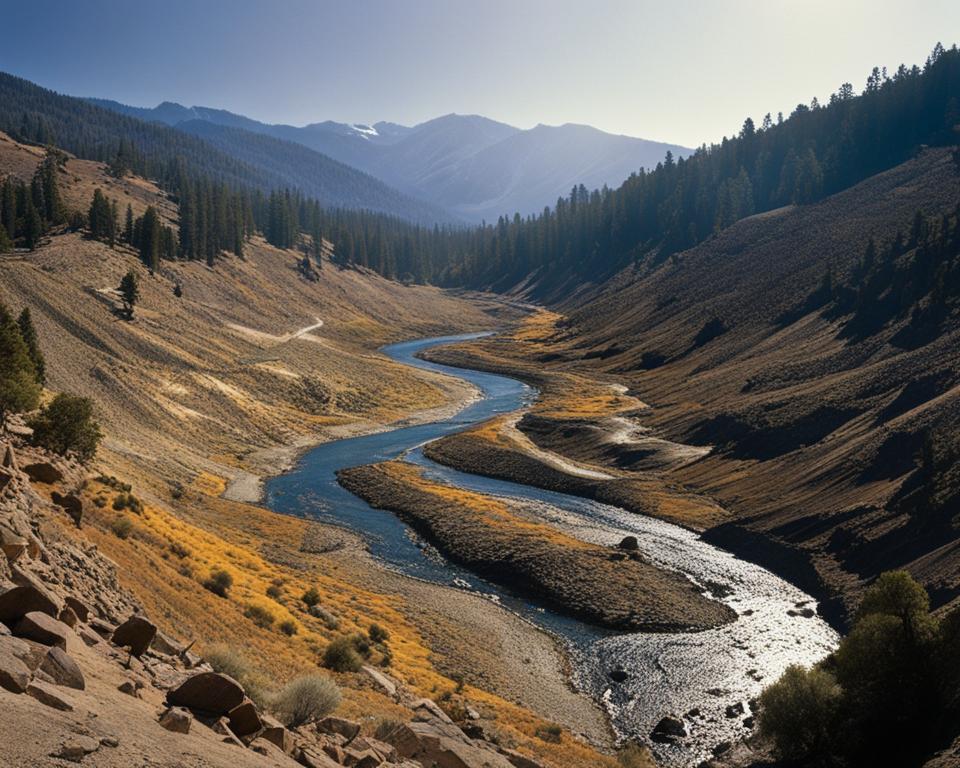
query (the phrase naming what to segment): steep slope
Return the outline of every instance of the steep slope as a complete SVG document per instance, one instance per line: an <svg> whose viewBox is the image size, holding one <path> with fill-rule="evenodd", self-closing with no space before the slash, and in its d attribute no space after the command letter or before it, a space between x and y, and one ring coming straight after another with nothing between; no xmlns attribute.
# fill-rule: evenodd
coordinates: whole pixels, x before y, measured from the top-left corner
<svg viewBox="0 0 960 768"><path fill-rule="evenodd" d="M960 198L957 162L950 150L925 150L918 157L814 205L788 207L746 219L661 266L632 268L566 304L567 317L533 330L521 345L476 342L472 349L489 366L513 365L531 377L588 376L625 386L648 407L631 414L596 415L588 408L530 414L519 425L538 446L596 466L662 477L711 497L735 517L706 533L713 540L788 576L823 597L838 596L841 602L827 609L839 623L865 584L881 571L905 567L926 584L937 606L960 596L960 525L955 508L901 504L902 494L922 480L921 450L928 435L954 436L960 424L960 318L949 313L938 333L917 343L901 343L910 312L862 338L844 331L848 315L837 316L807 303L829 271L838 284L853 279L870 237L881 244L910 229L916 209L936 218L954 211ZM678 453L672 445L693 443L699 450ZM442 352L449 359L461 359L467 349Z"/></svg>
<svg viewBox="0 0 960 768"><path fill-rule="evenodd" d="M490 327L514 315L495 300L461 298L432 288L400 285L360 269L337 269L325 254L317 279L307 279L298 268L299 253L275 249L255 237L241 259L222 256L213 270L200 263L166 262L151 276L133 252L55 229L35 251L0 256L0 299L14 311L30 306L47 361L48 387L91 396L106 436L95 464L69 487L83 502L82 531L57 523L86 552L97 550L117 564L119 584L133 593L164 631L196 641L195 651L223 641L245 648L267 679L279 682L316 667L319 653L338 635L367 631L373 622L390 629L390 674L413 696L436 696L481 713L480 727L552 765L612 766L614 762L566 732L558 743L537 740L535 733L558 721L602 744L608 740L600 710L568 688L554 640L481 597L409 579L380 567L359 537L309 519L279 515L240 500L227 489L255 490L258 475L281 470L301 448L314 442L376 429L401 417L414 423L460 407L473 393L448 379L395 364L375 350L385 342L411 336ZM112 178L102 164L70 158L60 179L67 208L85 209L96 186L140 214L150 203L172 224L176 208L151 182L133 177ZM409 719L411 713L364 672L338 674L345 698L337 714L362 720L371 729L379 719ZM44 152L0 135L0 170L29 178ZM132 322L118 316L115 285L129 268L140 275L142 297ZM228 570L234 582L226 599L202 586L215 568ZM75 722L65 715L43 738L29 741L29 760ZM13 712L29 733L32 700L10 702L2 692L4 715ZM311 586L319 592L322 610L310 612L301 597ZM115 764L134 765L132 730ZM164 750L152 756L158 766L180 764ZM130 490L143 506L117 502ZM100 722L117 724L112 712ZM152 716L143 727L158 728ZM142 706L130 728L141 722Z"/></svg>
<svg viewBox="0 0 960 768"><path fill-rule="evenodd" d="M652 169L670 151L676 159L692 153L682 146L611 134L584 125L538 126L527 131L479 116L450 114L410 127L383 122L364 126L325 121L301 127L263 123L227 111L165 102L154 108L133 107L102 99L89 99L92 103L148 121L158 121L180 129L197 121L254 132L298 143L350 165L416 197L430 202L468 221L495 220L501 215L538 213L581 183L589 189L617 186L642 167Z"/></svg>

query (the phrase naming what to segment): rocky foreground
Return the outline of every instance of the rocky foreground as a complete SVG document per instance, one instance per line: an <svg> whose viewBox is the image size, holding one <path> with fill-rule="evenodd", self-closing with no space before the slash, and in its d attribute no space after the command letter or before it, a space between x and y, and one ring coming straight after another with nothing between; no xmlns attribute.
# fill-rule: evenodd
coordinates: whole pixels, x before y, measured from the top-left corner
<svg viewBox="0 0 960 768"><path fill-rule="evenodd" d="M484 740L481 727L458 726L433 701L417 697L387 673L367 667L364 673L397 704L397 719L381 721L374 735L365 733L360 723L333 716L289 728L256 705L236 680L215 670L188 646L164 634L145 614L136 599L118 584L116 566L91 546L84 548L65 534L64 524L83 526L83 503L75 491L85 479L81 466L9 444L0 447L0 693L0 741L4 766L63 766L64 761L103 766L307 766L311 768L397 766L453 766L468 768L537 768L534 760Z"/></svg>

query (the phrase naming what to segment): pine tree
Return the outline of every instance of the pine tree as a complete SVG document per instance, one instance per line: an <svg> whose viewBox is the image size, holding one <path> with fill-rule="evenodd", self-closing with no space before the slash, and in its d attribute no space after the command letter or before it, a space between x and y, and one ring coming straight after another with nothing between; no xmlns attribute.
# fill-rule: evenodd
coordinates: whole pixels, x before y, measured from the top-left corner
<svg viewBox="0 0 960 768"><path fill-rule="evenodd" d="M41 385L33 362L19 326L13 319L6 307L0 304L0 425L5 424L9 414L31 410L37 406L41 392Z"/></svg>
<svg viewBox="0 0 960 768"><path fill-rule="evenodd" d="M39 339L32 322L32 318L29 308L25 307L19 316L17 322L22 337L34 366L36 376L41 385L46 383L45 372L45 361L39 346Z"/></svg>
<svg viewBox="0 0 960 768"><path fill-rule="evenodd" d="M140 296L138 279L136 274L133 270L129 270L121 280L118 288L124 305L124 311L128 320L132 320L134 313L134 307L138 303Z"/></svg>
<svg viewBox="0 0 960 768"><path fill-rule="evenodd" d="M126 243L132 245L133 241L134 216L132 207L129 203L126 210L123 238Z"/></svg>

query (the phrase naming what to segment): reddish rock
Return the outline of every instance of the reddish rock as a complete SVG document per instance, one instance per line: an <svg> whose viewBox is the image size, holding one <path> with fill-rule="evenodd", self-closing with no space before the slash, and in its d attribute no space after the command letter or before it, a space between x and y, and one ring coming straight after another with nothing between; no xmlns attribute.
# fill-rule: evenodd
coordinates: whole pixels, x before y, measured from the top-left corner
<svg viewBox="0 0 960 768"><path fill-rule="evenodd" d="M139 658L148 649L156 634L158 628L142 615L135 614L115 629L110 640L119 647L129 647L132 655Z"/></svg>
<svg viewBox="0 0 960 768"><path fill-rule="evenodd" d="M54 490L51 494L51 498L54 504L64 509L73 521L77 528L81 527L84 510L83 502L79 497L74 494L61 494Z"/></svg>
<svg viewBox="0 0 960 768"><path fill-rule="evenodd" d="M340 768L341 764L336 762L323 753L310 748L304 748L299 755L299 762L307 768Z"/></svg>
<svg viewBox="0 0 960 768"><path fill-rule="evenodd" d="M168 731L185 734L189 733L193 720L192 714L186 709L179 707L172 707L164 712L159 719L159 724Z"/></svg>
<svg viewBox="0 0 960 768"><path fill-rule="evenodd" d="M167 703L173 706L182 706L210 716L224 715L242 703L244 699L243 688L229 676L213 672L200 672L186 680L167 694Z"/></svg>
<svg viewBox="0 0 960 768"><path fill-rule="evenodd" d="M81 622L87 622L89 617L90 611L88 607L84 602L72 595L68 595L65 599L65 603L76 615Z"/></svg>
<svg viewBox="0 0 960 768"><path fill-rule="evenodd" d="M348 742L354 739L360 733L360 724L343 718L335 717L326 717L319 721L316 725L317 730L322 733L333 734L337 734L344 737Z"/></svg>
<svg viewBox="0 0 960 768"><path fill-rule="evenodd" d="M79 623L79 620L74 611L66 605L59 613L58 620L70 627L72 629L76 629Z"/></svg>
<svg viewBox="0 0 960 768"><path fill-rule="evenodd" d="M32 612L25 615L13 628L14 635L35 641L44 645L55 646L65 650L70 629L66 625L44 613Z"/></svg>
<svg viewBox="0 0 960 768"><path fill-rule="evenodd" d="M100 741L84 735L75 735L63 743L57 756L72 762L81 762L85 756L98 750L100 746Z"/></svg>
<svg viewBox="0 0 960 768"><path fill-rule="evenodd" d="M18 620L29 613L39 612L55 618L59 615L60 609L59 601L48 591L37 584L22 584L14 587L0 594L0 621L9 624Z"/></svg>
<svg viewBox="0 0 960 768"><path fill-rule="evenodd" d="M23 467L23 471L25 472L32 482L37 482L47 484L57 483L63 480L63 474L59 469L49 462L37 462Z"/></svg>
<svg viewBox="0 0 960 768"><path fill-rule="evenodd" d="M289 755L293 754L296 744L293 734L280 723L276 720L268 715L260 715L265 729L260 733L259 738L265 739L273 744L285 753Z"/></svg>
<svg viewBox="0 0 960 768"><path fill-rule="evenodd" d="M264 726L264 725L255 705L250 699L245 699L241 704L231 710L227 715L231 729L237 736L242 737L259 732Z"/></svg>
<svg viewBox="0 0 960 768"><path fill-rule="evenodd" d="M85 682L83 674L76 662L64 651L57 647L51 647L39 668L57 684L78 690L85 690Z"/></svg>
<svg viewBox="0 0 960 768"><path fill-rule="evenodd" d="M26 651L26 643L16 638L8 637L0 637L0 688L15 693L23 693L29 684L31 676L31 670L24 661L23 657Z"/></svg>
<svg viewBox="0 0 960 768"><path fill-rule="evenodd" d="M35 680L26 687L26 694L34 698L41 703L52 708L64 711L71 711L75 708L72 699L63 693L61 689L54 685Z"/></svg>

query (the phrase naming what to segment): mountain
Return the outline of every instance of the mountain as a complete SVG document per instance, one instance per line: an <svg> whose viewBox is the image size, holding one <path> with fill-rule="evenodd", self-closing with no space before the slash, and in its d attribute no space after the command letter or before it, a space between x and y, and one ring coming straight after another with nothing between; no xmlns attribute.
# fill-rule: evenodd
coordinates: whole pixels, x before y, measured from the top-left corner
<svg viewBox="0 0 960 768"><path fill-rule="evenodd" d="M20 138L41 143L53 143L86 159L113 161L122 142L132 144L155 179L170 173L178 160L186 161L193 171L232 184L266 190L295 186L327 207L370 210L428 224L452 218L434 205L416 200L374 178L298 144L277 140L234 126L220 126L174 104L162 104L158 112L169 120L178 119L184 130L174 130L156 118L147 123L138 111L122 114L82 99L61 95L14 76L0 72L0 129Z"/></svg>
<svg viewBox="0 0 960 768"><path fill-rule="evenodd" d="M691 150L682 146L614 135L583 125L539 126L525 131L481 116L450 114L410 127L384 122L367 125L324 121L300 127L263 123L223 110L164 102L153 109L134 107L107 100L89 99L95 104L144 120L161 122L174 127L200 120L296 142L366 172L402 191L444 208L460 218L472 221L495 220L501 215L538 213L581 183L589 189L617 186L642 167L652 169L670 150L676 159L691 154Z"/></svg>

